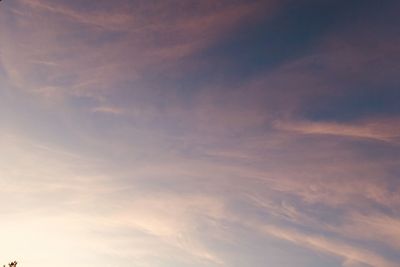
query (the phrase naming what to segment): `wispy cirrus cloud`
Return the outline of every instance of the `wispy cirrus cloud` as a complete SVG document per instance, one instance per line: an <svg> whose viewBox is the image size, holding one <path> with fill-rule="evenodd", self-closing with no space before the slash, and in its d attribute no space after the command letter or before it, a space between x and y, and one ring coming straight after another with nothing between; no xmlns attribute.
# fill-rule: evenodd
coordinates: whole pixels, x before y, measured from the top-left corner
<svg viewBox="0 0 400 267"><path fill-rule="evenodd" d="M392 267L396 266L396 262L392 262L369 251L353 247L347 244L327 239L323 237L304 234L273 226L265 225L261 227L261 231L266 234L304 246L326 253L343 258L343 266L359 266L359 264L370 266L379 266Z"/></svg>
<svg viewBox="0 0 400 267"><path fill-rule="evenodd" d="M380 120L361 122L357 124L353 123L349 124L329 122L315 122L297 121L292 123L290 122L276 122L275 125L278 129L297 132L305 134L321 134L343 136L353 138L359 138L374 139L379 141L392 142L396 142L400 135L400 130L398 121L394 119L392 120Z"/></svg>
<svg viewBox="0 0 400 267"><path fill-rule="evenodd" d="M167 266L310 266L356 266L393 267L398 261L399 182L399 123L396 102L398 41L393 35L397 16L384 5L378 7L369 0L359 4L336 1L320 3L316 1L181 1L79 1L15 0L2 3L0 10L0 111L1 122L0 185L3 203L0 209L8 217L1 223L2 235L13 242L3 251L13 256L22 250L30 266L50 266L55 260L65 265L90 266L105 263L154 267ZM394 23L381 22L383 17Z"/></svg>
<svg viewBox="0 0 400 267"><path fill-rule="evenodd" d="M114 93L105 88L118 87L113 90L119 90L129 84L141 83L150 67L153 71L165 71L168 67L170 72L178 72L177 67L171 68L179 59L192 54L218 39L227 31L251 15L260 7L264 8L265 3L256 2L233 5L221 2L220 6L206 2L195 8L186 4L182 8L193 9L191 16L173 16L176 11L173 2L169 4L160 2L154 5L142 4L131 4L122 0L118 9L100 9L89 13L61 2L52 2L37 0L18 1L9 8L10 12L20 7L20 12L13 18L20 23L13 28L4 28L2 62L12 82L20 88L41 92L41 88L58 87L68 95L89 96L97 99L102 96L106 98ZM18 39L19 46L16 50L8 40ZM3 17L4 25L11 16L12 12ZM86 31L85 35L73 35L80 30ZM46 73L45 79L39 79L42 73ZM45 27L51 22L52 28ZM40 50L45 45L46 51ZM272 8L277 5L271 2ZM65 55L77 55L72 57Z"/></svg>

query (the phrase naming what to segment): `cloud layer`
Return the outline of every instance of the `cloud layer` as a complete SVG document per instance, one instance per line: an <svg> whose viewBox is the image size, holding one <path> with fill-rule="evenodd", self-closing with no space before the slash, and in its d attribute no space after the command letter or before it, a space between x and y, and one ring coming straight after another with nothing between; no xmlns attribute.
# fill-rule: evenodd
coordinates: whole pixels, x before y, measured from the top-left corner
<svg viewBox="0 0 400 267"><path fill-rule="evenodd" d="M0 6L0 179L1 211L0 235L2 239L0 260L5 263L14 257L26 266L128 266L151 267L184 266L260 266L395 267L400 260L400 152L398 55L399 49L397 3L330 1L150 1L78 1L16 0L2 2Z"/></svg>

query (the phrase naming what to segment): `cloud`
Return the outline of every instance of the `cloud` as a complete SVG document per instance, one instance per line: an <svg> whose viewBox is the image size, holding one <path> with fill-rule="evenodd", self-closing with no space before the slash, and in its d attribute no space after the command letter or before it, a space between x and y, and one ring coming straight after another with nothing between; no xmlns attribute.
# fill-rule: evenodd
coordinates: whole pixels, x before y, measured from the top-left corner
<svg viewBox="0 0 400 267"><path fill-rule="evenodd" d="M378 241L387 245L395 250L400 248L400 230L399 232L400 219L395 216L391 216L381 213L375 213L366 215L358 213L351 214L345 224L335 230L341 234L350 236L357 239L373 241Z"/></svg>
<svg viewBox="0 0 400 267"><path fill-rule="evenodd" d="M174 247L198 259L208 261L214 264L223 265L223 260L202 244L195 237L197 231L196 226L202 218L210 218L219 219L223 217L224 212L223 203L219 200L210 196L198 196L194 195L186 196L177 196L174 194L158 194L154 192L148 195L137 193L141 195L139 198L130 198L125 200L129 202L125 205L123 210L116 211L108 218L121 227L125 227L137 229L157 238L169 245ZM131 210L135 212L125 212Z"/></svg>
<svg viewBox="0 0 400 267"><path fill-rule="evenodd" d="M10 82L21 89L40 93L42 88L59 87L67 95L107 99L126 87L147 87L135 83L143 83L142 79L152 73L167 71L172 74L180 72L179 59L190 55L223 37L224 33L232 29L243 20L250 17L265 4L257 2L253 3L240 3L235 5L222 1L218 8L208 1L200 4L196 8L190 5L181 5L185 11L193 13L189 16L175 16L176 10L174 3L168 4L161 2L152 5L144 4L133 5L123 0L119 8L103 9L87 12L61 2L53 2L38 0L20 0L8 8L20 11L16 13L5 13L2 25L7 25L3 30L2 64L8 74ZM12 39L19 43L18 48L8 41ZM271 2L271 8L275 5ZM46 47L45 51L40 47Z"/></svg>
<svg viewBox="0 0 400 267"><path fill-rule="evenodd" d="M103 12L80 12L61 4L59 4L52 2L40 0L21 0L21 3L29 6L35 9L38 9L44 12L48 12L60 15L75 23L86 24L110 30L128 30L125 27L132 23L134 18L128 13Z"/></svg>
<svg viewBox="0 0 400 267"><path fill-rule="evenodd" d="M297 121L291 122L278 121L274 124L277 129L287 131L292 131L304 134L317 134L328 135L343 136L353 138L370 139L387 142L392 142L396 143L400 135L400 129L397 125L399 126L398 119L384 119L382 120L374 120L348 124L342 123Z"/></svg>
<svg viewBox="0 0 400 267"><path fill-rule="evenodd" d="M7 215L0 228L7 239L12 240L12 232L19 233L6 252L15 256L20 245L28 235L23 251L30 266L43 266L44 251L51 251L67 265L74 264L68 251L84 266L98 265L99 260L120 265L157 266L219 266L241 261L243 227L258 237L251 243L257 246L270 236L324 255L316 263L340 258L344 266L394 267L393 259L376 247L383 244L385 249L398 251L398 219L395 215L399 206L397 179L399 161L398 142L400 133L398 116L372 115L356 105L355 118L346 118L352 109L345 109L340 117L341 108L330 99L350 99L348 107L360 92L373 92L378 89L357 90L358 83L379 84L394 73L393 62L386 59L396 51L395 40L389 47L383 44L358 49L361 40L357 34L329 34L316 37L307 51L261 68L247 78L220 68L216 58L201 55L208 48L243 38L248 26L250 31L265 16L270 18L288 11L275 1L197 1L157 1L153 2L101 1L83 4L75 2L31 0L8 1L0 10L1 76L1 119L0 188L3 213ZM374 76L367 63L375 60L387 69ZM332 114L321 109L325 104L334 109ZM232 242L241 241L236 252ZM250 257L259 259L261 253L255 252ZM249 225L251 217L257 222Z"/></svg>
<svg viewBox="0 0 400 267"><path fill-rule="evenodd" d="M93 112L104 113L115 115L120 115L124 113L124 111L122 109L114 107L106 106L100 106L92 109Z"/></svg>
<svg viewBox="0 0 400 267"><path fill-rule="evenodd" d="M100 253L103 257L114 251L122 257L128 257L143 265L149 255L160 258L173 256L176 260L201 264L206 263L217 266L223 265L223 260L200 241L196 236L200 234L196 226L206 218L218 220L224 217L224 204L221 199L205 195L179 195L161 192L149 191L132 181L129 185L121 183L118 173L110 174L101 169L102 161L82 157L63 150L29 140L17 135L2 135L1 142L3 149L0 166L2 203L9 202L7 206L1 205L2 214L7 214L7 219L2 221L0 229L6 241L2 249L8 256L23 254L24 262L37 266L59 260L61 267L71 263L71 259L66 259L62 253L63 249L70 251L69 256L73 255L75 264L86 255L91 258ZM132 253L132 249L115 250L110 246L126 242L138 248L139 252ZM52 256L45 259L43 264L43 251L52 251ZM116 233L113 237L106 236L109 231ZM122 231L123 237L116 234ZM81 245L73 247L74 242Z"/></svg>
<svg viewBox="0 0 400 267"><path fill-rule="evenodd" d="M397 263L386 260L386 259L367 250L357 248L344 243L327 239L323 237L313 235L309 235L286 229L269 225L264 225L259 228L265 234L270 235L296 244L302 246L309 247L309 248L343 258L343 266L353 266L359 264L364 264L368 266L379 267L395 267Z"/></svg>

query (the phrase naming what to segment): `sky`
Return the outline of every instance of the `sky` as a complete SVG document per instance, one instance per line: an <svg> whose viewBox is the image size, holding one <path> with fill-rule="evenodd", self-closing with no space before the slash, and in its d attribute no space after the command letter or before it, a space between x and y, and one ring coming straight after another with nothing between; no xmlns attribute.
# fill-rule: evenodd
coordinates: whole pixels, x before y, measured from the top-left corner
<svg viewBox="0 0 400 267"><path fill-rule="evenodd" d="M344 0L63 0L3 0L0 6L0 264L17 260L22 267L90 267L95 266L116 267L399 267L400 257L400 32L400 1Z"/></svg>

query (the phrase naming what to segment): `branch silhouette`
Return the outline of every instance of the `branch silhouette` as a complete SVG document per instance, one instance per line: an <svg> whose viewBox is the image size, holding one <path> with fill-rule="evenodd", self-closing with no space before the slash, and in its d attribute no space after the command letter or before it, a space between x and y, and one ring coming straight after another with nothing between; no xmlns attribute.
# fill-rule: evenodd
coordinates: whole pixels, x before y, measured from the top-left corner
<svg viewBox="0 0 400 267"><path fill-rule="evenodd" d="M16 267L17 265L17 261L14 261L10 263L7 265L10 267ZM4 264L3 267L6 267Z"/></svg>

